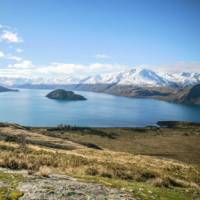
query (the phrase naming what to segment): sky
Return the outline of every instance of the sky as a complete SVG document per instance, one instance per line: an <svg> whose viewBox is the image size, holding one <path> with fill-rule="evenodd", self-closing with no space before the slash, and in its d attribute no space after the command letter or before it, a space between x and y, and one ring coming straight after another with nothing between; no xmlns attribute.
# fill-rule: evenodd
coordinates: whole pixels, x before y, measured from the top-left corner
<svg viewBox="0 0 200 200"><path fill-rule="evenodd" d="M81 76L112 72L131 68L140 67L170 71L200 71L200 0L105 0L20 0L16 1L12 0L0 0L0 76L16 76L20 77L43 76L49 77L64 76L68 75L73 76Z"/></svg>

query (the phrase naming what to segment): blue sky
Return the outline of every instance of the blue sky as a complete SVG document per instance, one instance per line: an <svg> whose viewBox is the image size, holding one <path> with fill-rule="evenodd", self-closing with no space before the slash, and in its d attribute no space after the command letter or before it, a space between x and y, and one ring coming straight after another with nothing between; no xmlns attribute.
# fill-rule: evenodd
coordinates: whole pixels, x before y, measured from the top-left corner
<svg viewBox="0 0 200 200"><path fill-rule="evenodd" d="M73 71L73 66L76 70L78 64L78 70L83 66L91 71L100 72L114 71L126 67L132 67L141 65L150 66L156 66L170 68L178 67L184 70L191 66L191 70L198 70L200 67L199 63L200 59L200 0L110 0L21 0L15 1L11 0L0 0L0 21L1 27L0 31L1 35L0 48L0 68L4 69L0 73L6 74L17 68L22 71L18 75L25 73L25 68L30 68L29 74L30 76L34 68L52 68L51 74L55 73L53 68L61 66L58 70L69 70ZM19 40L14 42L2 37L6 32L13 33ZM87 73L84 70L79 72Z"/></svg>

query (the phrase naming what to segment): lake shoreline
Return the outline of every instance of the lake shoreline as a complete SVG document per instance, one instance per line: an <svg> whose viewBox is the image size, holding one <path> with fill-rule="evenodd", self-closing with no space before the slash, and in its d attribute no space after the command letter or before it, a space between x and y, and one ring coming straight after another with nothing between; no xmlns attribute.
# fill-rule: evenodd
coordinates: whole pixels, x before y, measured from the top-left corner
<svg viewBox="0 0 200 200"><path fill-rule="evenodd" d="M21 89L20 92L14 93L0 93L0 121L22 124L26 126L43 127L52 127L57 126L60 124L68 124L73 126L90 127L133 127L156 126L157 121L185 121L200 122L200 107L176 104L152 99L140 99L123 97L91 92L77 92L88 100L86 101L53 101L45 97L50 90L41 90Z"/></svg>
<svg viewBox="0 0 200 200"><path fill-rule="evenodd" d="M200 127L200 122L184 121L168 120L166 121L159 121L155 124L151 125L139 126L125 127L127 126L115 127L101 127L95 126L97 127L89 126L79 126L67 124L59 124L56 126L29 126L21 124L10 122L5 122L1 121L0 123L0 127L5 126L13 125L15 126L22 127L26 129L35 129L48 128L53 130L54 129L61 129L59 130L65 129L69 129L73 130L80 129L102 129L148 129L167 128L174 128L182 126L195 126Z"/></svg>

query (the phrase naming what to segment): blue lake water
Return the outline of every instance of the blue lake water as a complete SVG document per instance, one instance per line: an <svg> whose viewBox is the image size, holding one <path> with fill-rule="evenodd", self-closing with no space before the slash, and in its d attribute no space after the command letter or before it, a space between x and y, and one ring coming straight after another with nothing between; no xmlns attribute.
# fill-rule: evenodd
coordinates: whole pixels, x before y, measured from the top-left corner
<svg viewBox="0 0 200 200"><path fill-rule="evenodd" d="M122 97L120 97L104 94L89 92L76 92L83 95L89 100L85 101L62 101L52 100L45 97L49 90L26 90L24 89L19 92L14 92L0 93L0 122L12 122L24 125L37 126L55 126L61 124L67 124L79 126L104 127L128 127L150 125L154 124L158 121L163 120L180 120L200 122L200 107L169 103L163 101L148 99L137 99Z"/></svg>

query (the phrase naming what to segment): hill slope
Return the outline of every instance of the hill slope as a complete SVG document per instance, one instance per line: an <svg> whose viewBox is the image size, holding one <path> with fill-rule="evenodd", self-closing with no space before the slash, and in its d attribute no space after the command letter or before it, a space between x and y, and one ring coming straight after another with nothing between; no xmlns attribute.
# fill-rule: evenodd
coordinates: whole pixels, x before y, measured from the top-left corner
<svg viewBox="0 0 200 200"><path fill-rule="evenodd" d="M9 89L5 87L1 86L0 87L0 92L6 92L15 91L19 91L17 90Z"/></svg>
<svg viewBox="0 0 200 200"><path fill-rule="evenodd" d="M0 123L0 166L5 168L0 168L0 199L16 199L15 196L20 197L19 199L38 199L42 196L48 199L61 199L62 194L68 199L76 199L78 194L82 199L93 198L95 193L100 199L116 199L120 195L119 199L168 200L174 199L179 200L198 199L200 196L200 171L198 166L200 162L199 149L199 131L200 125L189 123L176 123L173 128L167 127L159 127L108 129L96 129L65 126L46 128L37 128L25 127L13 124ZM7 168L12 169L12 171L5 169Z"/></svg>
<svg viewBox="0 0 200 200"><path fill-rule="evenodd" d="M159 99L173 102L189 104L200 105L200 84L197 84L197 85L190 87L188 87L172 93L164 97L159 97Z"/></svg>
<svg viewBox="0 0 200 200"><path fill-rule="evenodd" d="M192 87L184 98L183 101L185 103L189 103L193 104L200 105L200 84L196 85Z"/></svg>

